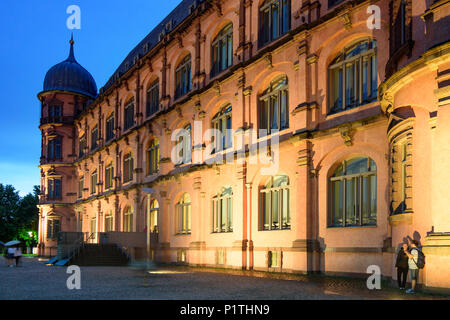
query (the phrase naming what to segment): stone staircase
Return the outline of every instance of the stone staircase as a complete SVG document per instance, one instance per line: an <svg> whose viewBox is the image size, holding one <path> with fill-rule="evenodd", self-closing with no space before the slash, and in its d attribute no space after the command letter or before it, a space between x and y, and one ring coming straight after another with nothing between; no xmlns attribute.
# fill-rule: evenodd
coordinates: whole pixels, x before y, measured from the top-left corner
<svg viewBox="0 0 450 320"><path fill-rule="evenodd" d="M70 265L87 266L126 266L130 262L130 258L124 250L115 244L84 244L80 249L70 260Z"/></svg>

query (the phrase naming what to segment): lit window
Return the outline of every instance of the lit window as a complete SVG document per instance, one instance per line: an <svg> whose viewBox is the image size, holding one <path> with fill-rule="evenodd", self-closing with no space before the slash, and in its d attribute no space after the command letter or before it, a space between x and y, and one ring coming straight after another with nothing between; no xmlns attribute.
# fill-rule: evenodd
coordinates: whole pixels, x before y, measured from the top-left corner
<svg viewBox="0 0 450 320"><path fill-rule="evenodd" d="M270 178L268 182L260 192L261 197L262 219L262 230L290 229L291 225L290 217L289 194L289 178L285 175L278 175Z"/></svg>
<svg viewBox="0 0 450 320"><path fill-rule="evenodd" d="M147 149L146 156L146 173L147 175L151 175L157 173L159 170L159 140L155 138L152 141L149 148Z"/></svg>
<svg viewBox="0 0 450 320"><path fill-rule="evenodd" d="M178 203L177 203L175 207L176 217L176 234L191 234L191 199L189 194L185 193L180 199Z"/></svg>
<svg viewBox="0 0 450 320"><path fill-rule="evenodd" d="M377 100L377 42L374 40L364 40L353 45L343 51L331 64L329 68L329 72L330 90L329 94L330 98L330 112L334 113L362 105Z"/></svg>
<svg viewBox="0 0 450 320"><path fill-rule="evenodd" d="M213 198L212 204L213 224L213 232L219 233L220 232L233 232L233 223L232 194L232 188L230 187L225 189L219 194Z"/></svg>
<svg viewBox="0 0 450 320"><path fill-rule="evenodd" d="M341 227L371 225L376 225L377 217L377 170L375 162L369 158L360 157L344 161L337 167L330 179L330 200L329 221L328 225L331 227Z"/></svg>
<svg viewBox="0 0 450 320"><path fill-rule="evenodd" d="M133 212L131 208L129 206L125 211L123 215L123 232L133 232Z"/></svg>

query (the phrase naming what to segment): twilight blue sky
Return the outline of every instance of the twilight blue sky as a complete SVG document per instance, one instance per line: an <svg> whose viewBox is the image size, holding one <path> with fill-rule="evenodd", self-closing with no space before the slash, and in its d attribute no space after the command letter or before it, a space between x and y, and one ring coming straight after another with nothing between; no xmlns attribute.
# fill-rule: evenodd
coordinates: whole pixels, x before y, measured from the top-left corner
<svg viewBox="0 0 450 320"><path fill-rule="evenodd" d="M38 128L40 112L40 105L36 95L42 90L43 80L48 69L52 66L66 59L68 55L71 30L66 29L66 21L70 15L66 13L68 5L78 5L81 10L81 30L74 30L75 54L77 61L91 73L96 81L98 89L102 87L127 55L161 20L177 6L180 0L67 0L16 0L0 2L0 39L1 43L0 58L0 99L2 112L0 116L0 183L13 185L23 195L32 191L34 185L40 185L38 164L40 156L40 132Z"/></svg>

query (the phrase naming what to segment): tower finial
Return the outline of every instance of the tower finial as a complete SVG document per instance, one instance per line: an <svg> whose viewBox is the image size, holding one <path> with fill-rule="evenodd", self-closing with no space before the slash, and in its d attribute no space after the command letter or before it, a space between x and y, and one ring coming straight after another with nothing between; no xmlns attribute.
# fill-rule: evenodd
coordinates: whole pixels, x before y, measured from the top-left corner
<svg viewBox="0 0 450 320"><path fill-rule="evenodd" d="M69 58L68 56L67 61L74 61L74 62L76 61L74 55L74 51L73 46L75 42L74 43L73 36L73 31L71 35L71 40L69 41L70 45L70 49Z"/></svg>

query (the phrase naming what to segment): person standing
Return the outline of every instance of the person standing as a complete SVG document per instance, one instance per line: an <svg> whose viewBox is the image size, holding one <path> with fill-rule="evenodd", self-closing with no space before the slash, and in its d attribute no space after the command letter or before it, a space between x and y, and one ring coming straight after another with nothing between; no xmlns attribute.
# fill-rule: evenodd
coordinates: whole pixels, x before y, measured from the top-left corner
<svg viewBox="0 0 450 320"><path fill-rule="evenodd" d="M411 288L407 290L406 289L406 293L415 293L415 287L417 282L419 270L417 263L419 258L418 243L416 240L412 240L411 243L411 250L410 252L406 251L406 255L408 256L408 264L411 281Z"/></svg>
<svg viewBox="0 0 450 320"><path fill-rule="evenodd" d="M409 261L409 259L406 253L408 250L408 245L404 242L397 255L396 265L395 265L397 269L397 277L398 285L401 290L405 289L407 277L409 269L408 259Z"/></svg>
<svg viewBox="0 0 450 320"><path fill-rule="evenodd" d="M7 255L8 265L9 267L13 267L14 265L13 266L13 262L15 255L15 248L13 247L8 247L7 251Z"/></svg>
<svg viewBox="0 0 450 320"><path fill-rule="evenodd" d="M16 247L18 248L15 248L14 259L15 257L16 267L20 266L19 265L21 256L22 256L21 248L20 247Z"/></svg>

